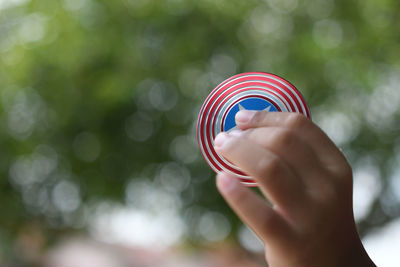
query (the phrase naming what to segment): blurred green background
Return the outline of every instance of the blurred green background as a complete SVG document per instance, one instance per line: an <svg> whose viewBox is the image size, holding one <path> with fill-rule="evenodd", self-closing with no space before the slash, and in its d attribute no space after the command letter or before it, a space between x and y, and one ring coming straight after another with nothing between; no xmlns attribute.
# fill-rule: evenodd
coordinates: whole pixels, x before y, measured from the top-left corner
<svg viewBox="0 0 400 267"><path fill-rule="evenodd" d="M215 189L213 173L200 155L195 138L197 114L204 99L217 84L234 74L249 71L272 72L289 80L301 91L310 107L314 122L324 129L346 155L353 166L355 179L355 211L360 233L364 236L400 216L400 85L400 2L395 0L305 0L133 0L115 1L93 0L0 0L0 89L1 93L0 126L0 255L4 264L27 264L31 259L29 249L41 251L69 233L86 233L102 240L128 241L137 246L157 244L167 247L178 244L195 248L229 240L251 250L251 245L246 246L248 232L229 209Z"/></svg>

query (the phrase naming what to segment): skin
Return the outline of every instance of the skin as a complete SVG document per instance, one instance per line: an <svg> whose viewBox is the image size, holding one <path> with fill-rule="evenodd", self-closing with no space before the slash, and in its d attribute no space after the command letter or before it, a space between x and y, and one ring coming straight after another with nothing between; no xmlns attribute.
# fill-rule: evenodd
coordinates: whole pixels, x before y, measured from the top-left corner
<svg viewBox="0 0 400 267"><path fill-rule="evenodd" d="M295 113L271 112L242 110L236 114L236 123L241 130L219 134L214 141L214 148L218 153L253 177L267 201L253 191L239 183L235 176L221 171L217 176L217 188L230 206L236 213L259 237L264 242L266 259L270 267L311 267L315 266L332 267L358 266L363 267L375 266L367 254L358 235L354 219L352 204L352 170L344 156L324 132L303 115Z"/></svg>

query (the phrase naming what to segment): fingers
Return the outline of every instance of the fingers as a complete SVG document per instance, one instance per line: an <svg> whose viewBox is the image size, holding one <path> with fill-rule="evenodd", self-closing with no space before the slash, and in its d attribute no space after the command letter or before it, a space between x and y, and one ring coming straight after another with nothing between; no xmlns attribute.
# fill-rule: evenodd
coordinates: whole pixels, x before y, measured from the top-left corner
<svg viewBox="0 0 400 267"><path fill-rule="evenodd" d="M217 175L217 185L218 189L229 205L241 219L244 222L255 231L260 238L265 242L270 242L274 239L280 239L290 233L289 228L285 220L260 197L249 189L241 185L238 181L236 177L223 172L222 172Z"/></svg>
<svg viewBox="0 0 400 267"><path fill-rule="evenodd" d="M302 201L304 197L304 185L301 179L295 176L293 172L289 168L282 159L275 154L246 138L239 138L226 133L220 133L215 140L215 150L221 155L240 168L246 173L254 178L254 180L258 183L260 188L270 201L286 210L295 210Z"/></svg>
<svg viewBox="0 0 400 267"><path fill-rule="evenodd" d="M334 169L337 165L342 165L344 160L346 161L342 154L335 145L323 131L302 114L285 112L274 112L258 111L260 112L246 110L242 110L236 114L236 122L239 128L243 130L251 128L266 127L281 127L295 131L303 141L310 145L322 162L324 162L327 166L331 166L331 164L335 164Z"/></svg>
<svg viewBox="0 0 400 267"><path fill-rule="evenodd" d="M291 169L295 175L306 178L302 181L306 182L314 177L319 179L316 174L320 173L321 169L319 160L315 153L309 145L301 140L295 133L294 131L279 127L262 127L260 128L254 128L243 131L233 131L229 134L239 137L247 138L279 156Z"/></svg>

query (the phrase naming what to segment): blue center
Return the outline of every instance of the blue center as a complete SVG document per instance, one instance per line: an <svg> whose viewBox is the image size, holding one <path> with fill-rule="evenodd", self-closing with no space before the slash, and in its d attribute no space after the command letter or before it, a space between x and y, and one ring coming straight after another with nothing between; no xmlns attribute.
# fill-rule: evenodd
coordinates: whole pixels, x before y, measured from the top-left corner
<svg viewBox="0 0 400 267"><path fill-rule="evenodd" d="M223 123L223 131L228 131L236 126L235 120L235 116L238 111L240 110L239 107L239 103L244 109L249 110L264 110L270 107L269 111L273 112L278 111L270 102L264 99L260 98L252 97L254 98L250 98L244 99L235 105L229 110L224 122Z"/></svg>

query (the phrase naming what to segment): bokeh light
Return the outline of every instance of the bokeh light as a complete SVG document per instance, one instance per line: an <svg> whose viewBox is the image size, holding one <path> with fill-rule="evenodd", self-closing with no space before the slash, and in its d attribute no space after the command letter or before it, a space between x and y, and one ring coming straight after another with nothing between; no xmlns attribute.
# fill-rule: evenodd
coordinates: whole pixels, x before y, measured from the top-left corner
<svg viewBox="0 0 400 267"><path fill-rule="evenodd" d="M196 140L196 118L203 101L215 86L230 76L245 71L262 71L275 73L289 80L301 91L310 106L313 120L335 143L343 152L354 169L354 209L359 231L373 257L383 264L390 251L385 244L391 244L399 229L400 203L400 140L398 136L400 129L400 58L397 21L400 6L394 1L273 0L253 1L227 0L131 0L111 1L89 0L0 0L0 176L2 215L0 222L0 266L36 266L42 254L52 266L61 259L87 259L94 267L100 258L106 267L125 265L125 257L115 256L110 248L140 248L134 258L144 266L169 266L159 258L179 259L183 266L213 266L214 262L226 262L217 266L262 266L264 248L260 240L233 213L216 190L214 175L200 155ZM229 261L214 258L217 252ZM185 255L168 254L171 249ZM400 262L393 258L394 266L399 266ZM153 250L146 259L140 257ZM68 239L77 235L78 241Z"/></svg>

